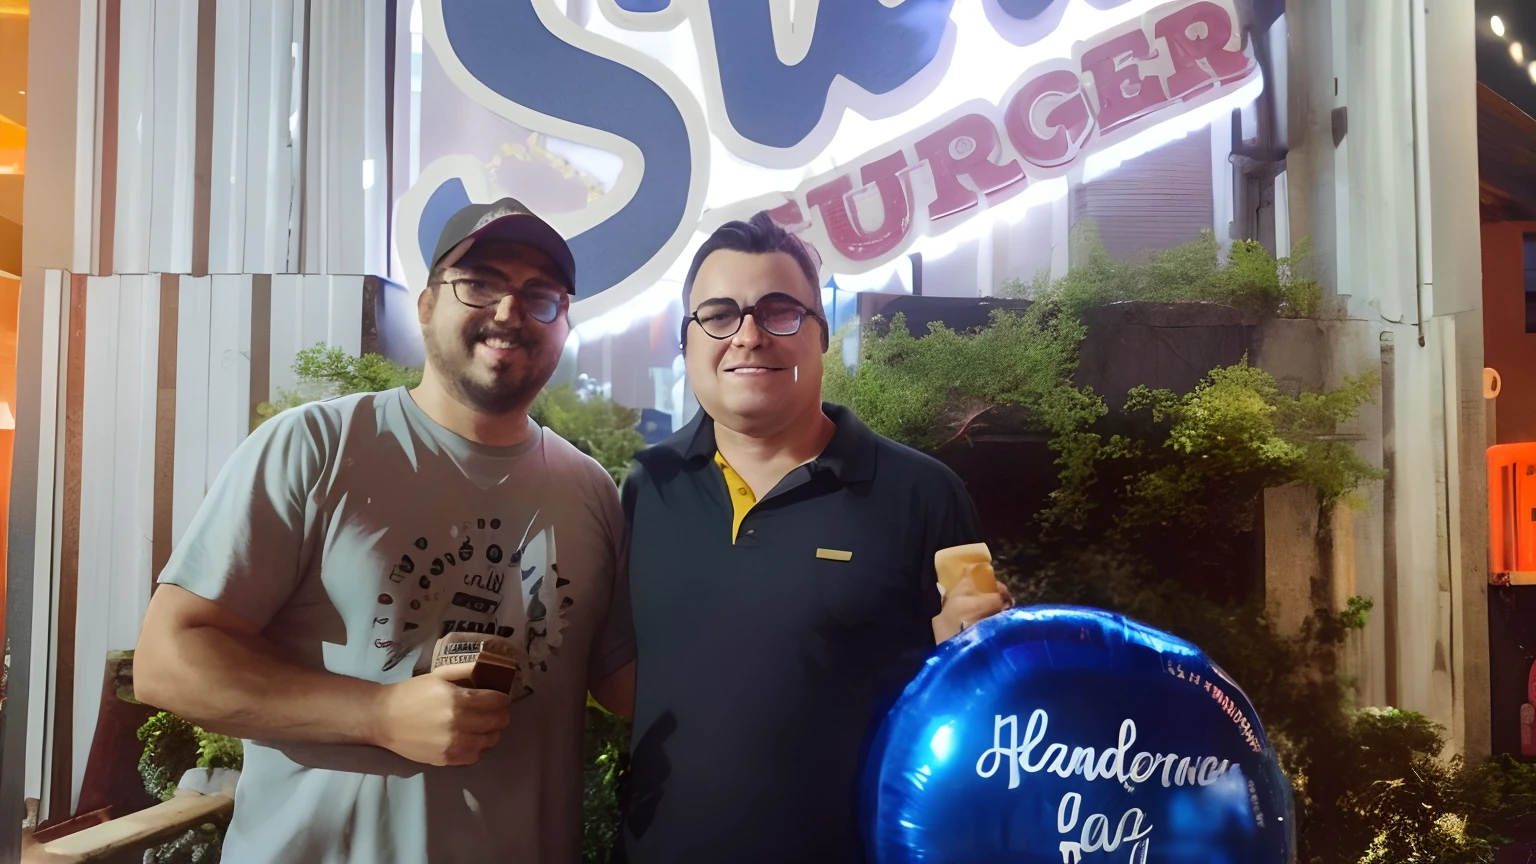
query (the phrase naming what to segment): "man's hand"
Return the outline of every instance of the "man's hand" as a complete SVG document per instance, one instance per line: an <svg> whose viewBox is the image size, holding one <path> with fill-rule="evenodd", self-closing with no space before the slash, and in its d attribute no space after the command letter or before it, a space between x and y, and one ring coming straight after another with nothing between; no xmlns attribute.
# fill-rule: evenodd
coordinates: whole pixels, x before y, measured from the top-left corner
<svg viewBox="0 0 1536 864"><path fill-rule="evenodd" d="M508 726L510 696L496 691L465 688L440 676L427 674L386 686L382 689L377 744L413 761L438 766L475 764L483 751L497 744L501 730Z"/></svg>
<svg viewBox="0 0 1536 864"><path fill-rule="evenodd" d="M932 620L936 644L941 644L981 621L1013 606L1013 601L1007 589L1001 582L997 582L998 593L980 593L969 578L961 578L953 588L945 593L940 614Z"/></svg>

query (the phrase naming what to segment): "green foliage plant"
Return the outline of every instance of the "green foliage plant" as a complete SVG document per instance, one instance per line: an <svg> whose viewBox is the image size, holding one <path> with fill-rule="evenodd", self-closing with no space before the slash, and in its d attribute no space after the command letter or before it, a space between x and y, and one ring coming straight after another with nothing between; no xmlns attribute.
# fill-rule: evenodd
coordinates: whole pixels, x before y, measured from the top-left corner
<svg viewBox="0 0 1536 864"><path fill-rule="evenodd" d="M637 429L641 412L621 406L609 399L597 397L582 400L569 385L561 385L545 389L538 394L529 412L534 421L550 429L604 466L617 483L622 483L634 454L645 446L644 438Z"/></svg>
<svg viewBox="0 0 1536 864"><path fill-rule="evenodd" d="M380 355L370 353L355 357L339 347L318 344L298 351L292 367L297 379L295 390L279 389L276 399L258 405L258 424L284 410L313 401L364 392L379 392L401 386L412 388L420 383L422 370L398 364Z"/></svg>
<svg viewBox="0 0 1536 864"><path fill-rule="evenodd" d="M243 764L243 747L240 740L204 730L173 714L162 711L151 716L135 734L144 746L139 762L139 772L148 792L163 801L170 800L182 775L194 768L240 770Z"/></svg>
<svg viewBox="0 0 1536 864"><path fill-rule="evenodd" d="M1337 431L1371 400L1379 382L1374 372L1347 379L1341 388L1324 393L1302 393L1298 399L1283 394L1273 376L1245 361L1212 370L1191 393L1182 396L1141 386L1131 389L1125 407L1128 414L1143 420L1150 434L1112 436L1100 454L1106 474L1125 478L1122 527L1175 524L1220 531L1251 530L1254 503L1263 489L1301 481L1317 490L1322 505L1360 504L1355 491L1364 483L1385 476L1364 460Z"/></svg>
<svg viewBox="0 0 1536 864"><path fill-rule="evenodd" d="M1085 314L1094 307L1126 301L1223 303L1257 317L1300 317L1316 314L1321 288L1305 275L1306 242L1290 257L1276 259L1257 242L1233 242L1224 262L1213 232L1139 262L1123 263L1111 257L1087 221L1074 230L1073 250L1080 250L1081 262L1056 281L1042 275L1027 284L1014 280L1003 293L1033 301L1026 313L994 312L988 326L960 334L936 322L920 338L910 333L902 314L865 330L859 365L851 371L841 362L843 331L827 356L823 386L826 399L849 406L877 432L922 450L937 450L987 425L990 410L1004 406L1022 409L1031 428L1050 436L1060 481L1039 521L1046 527L1081 528L1087 526L1100 477L1134 475L1133 489L1122 490L1141 505L1124 514L1129 519L1201 517L1218 511L1193 493L1209 494L1213 482L1240 497L1286 482L1312 482L1328 506L1348 498L1362 483L1377 476L1337 434L1372 396L1377 381L1370 375L1350 379L1337 391L1286 397L1270 374L1244 363L1213 371L1194 393L1182 398L1137 387L1125 409L1166 427L1161 433L1105 440L1098 424L1109 408L1091 388L1074 385ZM1252 517L1249 501L1228 512ZM1186 464L1204 466L1193 476L1182 469Z"/></svg>
<svg viewBox="0 0 1536 864"><path fill-rule="evenodd" d="M147 791L161 801L169 801L174 795L178 784L185 773L195 768L240 770L243 766L243 746L240 740L204 730L173 714L162 711L151 716L136 732L144 747L137 767ZM147 852L145 858L146 864L217 864L221 857L223 825L210 822L196 827Z"/></svg>

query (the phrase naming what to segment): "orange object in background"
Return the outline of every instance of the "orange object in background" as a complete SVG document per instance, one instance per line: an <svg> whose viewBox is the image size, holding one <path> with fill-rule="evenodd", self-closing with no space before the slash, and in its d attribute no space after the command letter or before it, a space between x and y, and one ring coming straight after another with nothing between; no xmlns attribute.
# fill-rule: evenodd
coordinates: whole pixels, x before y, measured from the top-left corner
<svg viewBox="0 0 1536 864"><path fill-rule="evenodd" d="M1488 448L1490 580L1503 584L1536 584L1536 443L1500 444Z"/></svg>

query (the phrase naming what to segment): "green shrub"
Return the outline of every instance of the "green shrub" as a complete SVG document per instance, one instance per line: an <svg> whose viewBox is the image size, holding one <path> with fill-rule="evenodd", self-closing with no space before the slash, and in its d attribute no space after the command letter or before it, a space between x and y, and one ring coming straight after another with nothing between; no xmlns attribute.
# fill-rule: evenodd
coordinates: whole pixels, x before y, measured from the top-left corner
<svg viewBox="0 0 1536 864"><path fill-rule="evenodd" d="M584 402L567 384L541 390L529 411L534 421L550 429L604 466L617 483L622 483L635 453L645 446L644 437L636 430L641 412L618 405L606 398L590 398Z"/></svg>
<svg viewBox="0 0 1536 864"><path fill-rule="evenodd" d="M413 388L420 383L423 370L400 365L378 354L351 355L340 348L318 343L297 352L292 368L297 378L296 388L290 391L280 387L276 398L258 405L256 425L284 410L312 401L363 392L379 392L401 386Z"/></svg>
<svg viewBox="0 0 1536 864"><path fill-rule="evenodd" d="M589 698L586 708L583 777L584 803L583 826L583 861L587 864L608 864L620 823L619 781L627 765L630 739L630 723L621 717L608 712Z"/></svg>
<svg viewBox="0 0 1536 864"><path fill-rule="evenodd" d="M1107 475L1126 478L1120 524L1127 527L1178 524L1210 530L1250 530L1253 509L1263 489L1301 481L1316 489L1325 508L1343 502L1359 503L1352 497L1361 484L1384 476L1337 436L1339 427L1353 419L1379 386L1375 372L1348 379L1340 389L1324 393L1303 393L1297 400L1282 394L1273 376L1245 362L1213 370L1186 396L1137 386L1127 395L1126 412L1145 421L1141 436L1113 435L1100 455Z"/></svg>
<svg viewBox="0 0 1536 864"><path fill-rule="evenodd" d="M171 713L162 711L151 716L137 731L137 736L145 745L139 761L139 771L148 792L163 801L170 800L183 774L194 768L241 770L243 763L243 747L240 740L204 730Z"/></svg>
<svg viewBox="0 0 1536 864"><path fill-rule="evenodd" d="M1319 283L1305 275L1310 246L1306 240L1298 243L1290 256L1276 259L1257 241L1241 240L1232 242L1224 262L1213 230L1203 230L1195 240L1131 263L1114 259L1105 248L1091 219L1075 225L1069 242L1076 262L1066 275L1053 283L1043 275L1032 281L1010 280L1003 285L1004 295L1058 303L1066 313L1079 319L1088 308L1128 301L1169 302L1209 302L1231 306L1256 317L1306 318L1316 316L1323 291Z"/></svg>
<svg viewBox="0 0 1536 864"><path fill-rule="evenodd" d="M161 711L151 716L137 731L137 736L144 744L138 767L147 791L164 802L171 799L183 775L193 768L242 770L243 764L243 746L241 740L206 731L169 712ZM222 824L208 823L189 830L146 853L145 864L217 864L221 857L224 828Z"/></svg>

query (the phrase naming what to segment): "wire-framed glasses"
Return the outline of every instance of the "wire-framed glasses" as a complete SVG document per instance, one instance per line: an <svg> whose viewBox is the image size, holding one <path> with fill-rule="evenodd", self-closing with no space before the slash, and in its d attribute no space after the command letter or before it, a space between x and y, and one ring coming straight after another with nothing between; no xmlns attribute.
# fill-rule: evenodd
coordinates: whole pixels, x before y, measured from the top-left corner
<svg viewBox="0 0 1536 864"><path fill-rule="evenodd" d="M743 308L732 298L713 298L705 301L684 321L696 321L707 335L718 340L730 339L738 333L746 316L752 315L758 327L772 335L783 337L797 335L807 317L821 321L820 316L789 295L781 293L772 293L762 297L755 303Z"/></svg>

